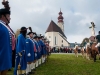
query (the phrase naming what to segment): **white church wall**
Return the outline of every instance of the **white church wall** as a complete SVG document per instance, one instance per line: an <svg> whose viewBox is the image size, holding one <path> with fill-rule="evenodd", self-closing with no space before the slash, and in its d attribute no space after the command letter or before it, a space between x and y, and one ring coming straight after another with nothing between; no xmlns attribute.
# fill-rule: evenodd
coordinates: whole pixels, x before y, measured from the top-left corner
<svg viewBox="0 0 100 75"><path fill-rule="evenodd" d="M68 47L69 46L69 43L67 41L65 41L65 39L64 39L59 35L59 46L65 47L66 46ZM66 39L66 40L68 40Z"/></svg>
<svg viewBox="0 0 100 75"><path fill-rule="evenodd" d="M59 36L58 38L58 32L53 32L53 45L54 47L58 46L59 41L58 43Z"/></svg>
<svg viewBox="0 0 100 75"><path fill-rule="evenodd" d="M61 47L62 45L65 46L69 46L68 42L63 39L59 34L59 32L47 32L45 35L50 42L49 46L50 45L52 47Z"/></svg>
<svg viewBox="0 0 100 75"><path fill-rule="evenodd" d="M53 37L53 32L47 32L46 34L45 32L45 36L50 42L49 44L52 48L53 46L53 40L54 42Z"/></svg>

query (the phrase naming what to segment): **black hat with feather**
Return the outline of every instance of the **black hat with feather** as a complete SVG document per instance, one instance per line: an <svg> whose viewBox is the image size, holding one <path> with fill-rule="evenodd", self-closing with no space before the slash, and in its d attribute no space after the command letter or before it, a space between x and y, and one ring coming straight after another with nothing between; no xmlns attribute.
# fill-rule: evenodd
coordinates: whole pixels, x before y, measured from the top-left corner
<svg viewBox="0 0 100 75"><path fill-rule="evenodd" d="M4 8L1 8L0 11L0 15L3 15L10 14L10 10L9 3L8 1L3 0L2 4L4 5Z"/></svg>
<svg viewBox="0 0 100 75"><path fill-rule="evenodd" d="M9 14L9 16L11 12L10 11L9 2L4 0L3 0L2 4L4 5L4 8L1 8L0 11L0 16L3 15L5 15L3 16L7 19L8 23L10 23L8 19L6 18L6 14Z"/></svg>
<svg viewBox="0 0 100 75"><path fill-rule="evenodd" d="M29 26L30 33L29 31L27 35L30 35L32 33L36 35L36 32L32 32L32 28L30 27Z"/></svg>

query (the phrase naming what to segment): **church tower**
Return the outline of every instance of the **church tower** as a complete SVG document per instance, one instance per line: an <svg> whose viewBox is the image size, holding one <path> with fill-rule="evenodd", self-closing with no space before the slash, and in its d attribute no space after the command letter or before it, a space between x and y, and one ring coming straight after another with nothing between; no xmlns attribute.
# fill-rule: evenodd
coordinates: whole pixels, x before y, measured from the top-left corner
<svg viewBox="0 0 100 75"><path fill-rule="evenodd" d="M60 13L59 11L58 15L59 13L57 25L52 19L45 33L45 38L46 36L49 41L49 46L50 44L51 48L56 47L58 48L63 47L69 47L70 45L70 44L67 40L67 38L65 34L64 33L64 25L63 18L62 14L63 14L60 9Z"/></svg>
<svg viewBox="0 0 100 75"><path fill-rule="evenodd" d="M61 9L59 13L58 12L59 15L58 20L58 24L57 24L61 29L64 33L64 24L63 19L64 19L62 15L63 13L62 14Z"/></svg>

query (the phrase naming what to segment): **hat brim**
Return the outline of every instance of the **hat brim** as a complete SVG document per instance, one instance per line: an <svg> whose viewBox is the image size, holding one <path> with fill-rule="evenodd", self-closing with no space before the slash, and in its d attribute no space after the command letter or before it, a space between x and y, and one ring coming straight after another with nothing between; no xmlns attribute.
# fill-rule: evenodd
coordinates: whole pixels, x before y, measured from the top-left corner
<svg viewBox="0 0 100 75"><path fill-rule="evenodd" d="M30 32L26 35L30 35L32 33L36 35L36 33L34 32Z"/></svg>
<svg viewBox="0 0 100 75"><path fill-rule="evenodd" d="M37 36L35 36L34 39L39 37Z"/></svg>

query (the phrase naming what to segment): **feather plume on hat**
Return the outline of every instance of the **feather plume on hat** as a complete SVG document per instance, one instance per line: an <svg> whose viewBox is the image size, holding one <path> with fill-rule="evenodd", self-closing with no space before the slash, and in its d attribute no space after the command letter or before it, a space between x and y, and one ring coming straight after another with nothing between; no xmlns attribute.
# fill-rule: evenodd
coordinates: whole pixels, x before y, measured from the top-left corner
<svg viewBox="0 0 100 75"><path fill-rule="evenodd" d="M31 27L27 28L31 31L29 32L32 32L32 28Z"/></svg>
<svg viewBox="0 0 100 75"><path fill-rule="evenodd" d="M10 14L10 10L9 3L8 1L3 0L2 5L4 5L4 8L1 8L0 11L0 15Z"/></svg>
<svg viewBox="0 0 100 75"><path fill-rule="evenodd" d="M9 3L8 1L3 0L2 4L4 5L5 9L6 9L10 10Z"/></svg>

